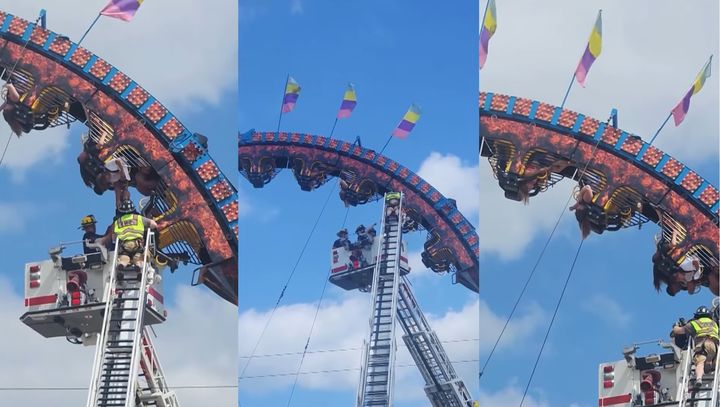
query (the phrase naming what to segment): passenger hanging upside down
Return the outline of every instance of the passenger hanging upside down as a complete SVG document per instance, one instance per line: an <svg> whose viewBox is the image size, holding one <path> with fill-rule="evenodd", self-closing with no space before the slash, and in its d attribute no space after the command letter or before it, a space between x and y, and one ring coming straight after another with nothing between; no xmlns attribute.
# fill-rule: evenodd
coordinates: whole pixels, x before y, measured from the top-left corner
<svg viewBox="0 0 720 407"><path fill-rule="evenodd" d="M119 269L127 269L131 262L135 266L142 269L144 255L143 251L145 246L144 237L147 229L157 229L157 224L154 220L143 217L136 212L134 205L131 200L124 200L118 210L123 214L114 223L113 232L103 238L103 240L119 238L118 257Z"/></svg>
<svg viewBox="0 0 720 407"><path fill-rule="evenodd" d="M4 119L8 122L12 130L18 137L24 133L28 133L34 129L41 130L48 128L59 117L61 113L70 111L70 104L67 100L63 101L53 100L49 105L44 103L33 94L28 92L21 95L12 83L8 82L3 86L2 93L4 101L1 107Z"/></svg>
<svg viewBox="0 0 720 407"><path fill-rule="evenodd" d="M23 132L24 128L22 124L18 121L15 113L17 104L20 103L20 96L14 85L9 82L2 87L2 94L3 102L0 109L6 122L8 123L12 131L16 136L20 136Z"/></svg>
<svg viewBox="0 0 720 407"><path fill-rule="evenodd" d="M130 179L129 171L128 167L122 158L113 158L105 162L105 168L108 170L102 174L114 189L116 206L119 209L122 203L129 200L130 196L128 188Z"/></svg>
<svg viewBox="0 0 720 407"><path fill-rule="evenodd" d="M695 294L700 287L704 269L698 257L691 255L686 255L685 259L681 263L679 267L681 271L676 273L677 278L680 280L680 284L691 294Z"/></svg>
<svg viewBox="0 0 720 407"><path fill-rule="evenodd" d="M661 238L657 241L657 248L652 258L653 270L654 286L658 292L662 283L667 285L666 291L668 295L673 296L683 290L687 290L689 294L695 294L703 284L707 282L712 291L714 283L712 276L713 273L706 273L703 265L698 257L691 254L686 256L678 267L674 259L680 256L681 251L677 246L681 240L677 231L673 230L672 235L669 242Z"/></svg>
<svg viewBox="0 0 720 407"><path fill-rule="evenodd" d="M570 210L575 212L575 215L580 227L583 240L588 237L591 231L591 227L590 222L587 218L589 207L592 204L593 192L591 185L583 185L580 189L576 196L576 203L569 208ZM583 184L582 179L579 184Z"/></svg>
<svg viewBox="0 0 720 407"><path fill-rule="evenodd" d="M105 163L98 158L99 150L94 140L89 139L84 142L83 151L79 154L77 159L83 181L86 185L93 188L96 194L101 195L108 190L114 190L116 195L116 206L125 199L129 197L128 186L132 186L144 196L151 196L158 193L158 188L161 178L153 168L148 166L130 168L122 158L112 158Z"/></svg>
<svg viewBox="0 0 720 407"><path fill-rule="evenodd" d="M546 183L549 176L549 172L548 168L541 168L525 172L522 178L525 180L519 184L518 192L523 203L527 205L529 203L530 191L542 188Z"/></svg>
<svg viewBox="0 0 720 407"><path fill-rule="evenodd" d="M720 339L718 332L718 324L712 319L712 315L706 306L701 306L696 310L693 320L683 326L675 325L672 330L672 335L680 335L687 334L693 337L694 341L693 358L695 366L695 377L693 381L695 388L700 388L702 384L702 378L704 374L706 366L711 370L717 355L718 343Z"/></svg>
<svg viewBox="0 0 720 407"><path fill-rule="evenodd" d="M131 169L130 178L131 178L130 185L135 187L139 193L145 196L151 196L158 192L158 186L161 180L160 177L154 169L150 167L143 167L135 168L135 167Z"/></svg>

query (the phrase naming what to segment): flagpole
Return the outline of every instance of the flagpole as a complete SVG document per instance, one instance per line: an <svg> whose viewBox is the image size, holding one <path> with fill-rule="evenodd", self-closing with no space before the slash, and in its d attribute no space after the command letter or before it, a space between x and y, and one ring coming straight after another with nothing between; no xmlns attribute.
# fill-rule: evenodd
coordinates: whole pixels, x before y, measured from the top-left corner
<svg viewBox="0 0 720 407"><path fill-rule="evenodd" d="M279 117L276 134L277 133L279 133L282 116L282 110L284 103L285 94L287 89L287 87L289 80L289 73L287 76L285 85L283 89L283 97L281 101L281 104Z"/></svg>
<svg viewBox="0 0 720 407"><path fill-rule="evenodd" d="M329 136L331 139L334 132L336 126L338 122L338 118L336 117L330 133L330 136Z"/></svg>
<svg viewBox="0 0 720 407"><path fill-rule="evenodd" d="M569 95L571 89L575 81L576 76L576 72L574 72L569 85L562 102L560 108L562 109L564 106Z"/></svg>
<svg viewBox="0 0 720 407"><path fill-rule="evenodd" d="M391 134L388 139L382 148L379 152L379 154L382 154L385 149L386 148L393 137Z"/></svg>
<svg viewBox="0 0 720 407"><path fill-rule="evenodd" d="M92 23L80 39L77 43L78 47L80 45L90 31L95 25L101 16L101 15L99 12L98 14Z"/></svg>
<svg viewBox="0 0 720 407"><path fill-rule="evenodd" d="M672 111L667 117L650 141L647 145L651 145L656 138L667 123L672 115Z"/></svg>

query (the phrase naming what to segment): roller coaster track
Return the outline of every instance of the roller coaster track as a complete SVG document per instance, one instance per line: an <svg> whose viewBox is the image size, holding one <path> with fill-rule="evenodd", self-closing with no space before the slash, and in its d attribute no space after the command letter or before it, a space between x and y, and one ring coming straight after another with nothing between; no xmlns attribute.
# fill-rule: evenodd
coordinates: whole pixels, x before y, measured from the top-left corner
<svg viewBox="0 0 720 407"><path fill-rule="evenodd" d="M168 252L185 253L198 267L197 283L202 283L226 300L237 304L237 212L238 206L236 189L223 174L210 156L205 141L186 127L159 101L137 83L108 62L67 38L19 17L0 11L0 69L22 86L26 96L21 102L32 108L49 93L77 108L64 112L54 125L80 121L86 124L91 132L103 131L106 136L102 142L98 158L105 159L121 151L155 170L162 181L161 205L156 217L162 224L157 244Z"/></svg>

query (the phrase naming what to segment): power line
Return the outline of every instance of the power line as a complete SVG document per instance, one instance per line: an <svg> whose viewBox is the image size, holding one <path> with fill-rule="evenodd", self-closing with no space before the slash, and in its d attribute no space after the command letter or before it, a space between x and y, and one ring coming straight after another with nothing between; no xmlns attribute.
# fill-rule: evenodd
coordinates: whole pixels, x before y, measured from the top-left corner
<svg viewBox="0 0 720 407"><path fill-rule="evenodd" d="M479 380L481 379L492 357L510 322L534 275L543 257L548 246L556 231L568 205L573 197L573 193L572 192L562 208L562 211L557 219L555 224L542 249L537 260L532 268L520 293L517 298L509 315L490 353L486 359L484 364L480 370L479 376ZM595 152L602 138L599 138L591 150L590 157L584 166L581 172L577 173L580 180L584 176L590 164L593 160Z"/></svg>
<svg viewBox="0 0 720 407"><path fill-rule="evenodd" d="M252 350L247 362L244 366L239 377L243 377L245 372L250 364L254 354L259 346L268 327L289 285L306 250L311 238L315 231L331 197L338 183L335 183L330 190L328 195L314 224L304 244L296 261L274 306L266 323L263 328L259 337Z"/></svg>
<svg viewBox="0 0 720 407"><path fill-rule="evenodd" d="M320 353L324 353L347 352L361 350L363 347L353 347L349 348L323 349L313 350L309 350L306 352L299 351L293 352L281 352L269 354L253 355L252 358L261 358L278 357L287 356L300 355L304 353L309 354ZM479 342L481 338L473 338L471 339L458 339L454 340L440 341L442 344L446 344L470 342ZM250 355L241 355L237 358L243 359L250 358ZM404 343L402 344L398 344L398 347L407 347Z"/></svg>
<svg viewBox="0 0 720 407"><path fill-rule="evenodd" d="M0 165L1 165L3 161L8 148L10 143L12 139L12 132L11 132L2 154L2 156L0 156Z"/></svg>
<svg viewBox="0 0 720 407"><path fill-rule="evenodd" d="M73 387L59 386L57 387L0 387L0 391L86 391L90 389L87 387ZM171 389L177 390L186 389L215 389L238 388L237 384L232 385L195 385L173 386L167 386Z"/></svg>
<svg viewBox="0 0 720 407"><path fill-rule="evenodd" d="M522 407L524 401L535 373L536 369L548 339L549 335L558 312L569 282L574 270L576 263L585 240L581 238L581 241L576 252L559 298L558 299L553 315L543 340L540 350L536 359L530 376L527 383L520 405Z"/></svg>
<svg viewBox="0 0 720 407"><path fill-rule="evenodd" d="M313 371L307 371L298 373L294 372L265 374L250 376L239 377L238 380L244 380L265 378L284 377L297 375L325 374L323 373L342 373L347 372L360 371L360 368L340 368L336 369L329 369ZM479 359L470 359L466 360L452 361L450 363L456 364L469 363L475 363L479 361ZM416 367L416 364L401 364L394 367L403 368Z"/></svg>

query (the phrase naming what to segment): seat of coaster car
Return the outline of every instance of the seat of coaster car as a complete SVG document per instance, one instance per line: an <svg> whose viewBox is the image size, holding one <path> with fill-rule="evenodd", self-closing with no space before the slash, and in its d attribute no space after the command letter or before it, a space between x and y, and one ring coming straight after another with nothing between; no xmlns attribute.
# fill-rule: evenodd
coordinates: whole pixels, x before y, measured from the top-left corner
<svg viewBox="0 0 720 407"><path fill-rule="evenodd" d="M94 268L94 266L103 265L102 253L98 252L94 253L82 254L71 257L61 257L61 266L62 270L69 271L73 271L85 269L90 268Z"/></svg>

